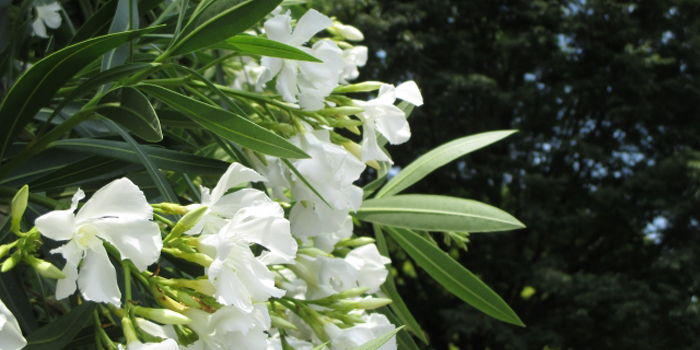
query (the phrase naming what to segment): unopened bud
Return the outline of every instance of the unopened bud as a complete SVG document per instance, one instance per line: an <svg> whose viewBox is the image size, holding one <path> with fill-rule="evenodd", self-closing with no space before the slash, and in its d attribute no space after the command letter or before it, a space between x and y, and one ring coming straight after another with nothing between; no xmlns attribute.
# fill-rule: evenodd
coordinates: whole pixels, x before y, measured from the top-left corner
<svg viewBox="0 0 700 350"><path fill-rule="evenodd" d="M365 39L362 32L356 28L350 25L346 25L339 22L335 22L332 27L337 33L347 40L354 41L360 41Z"/></svg>
<svg viewBox="0 0 700 350"><path fill-rule="evenodd" d="M3 262L1 268L0 267L0 272L4 273L12 269L21 259L21 251L17 251L14 253Z"/></svg>
<svg viewBox="0 0 700 350"><path fill-rule="evenodd" d="M2 258L16 245L18 241L16 241L14 242L2 245L0 245L0 258Z"/></svg>
<svg viewBox="0 0 700 350"><path fill-rule="evenodd" d="M297 327L293 324L285 319L281 317L273 315L270 315L271 323L273 327L276 327L282 329L286 329L297 330Z"/></svg>
<svg viewBox="0 0 700 350"><path fill-rule="evenodd" d="M377 90L385 83L374 81L367 81L359 83L347 85L336 87L333 91L333 93L339 93L360 92L367 92Z"/></svg>
<svg viewBox="0 0 700 350"><path fill-rule="evenodd" d="M308 247L306 248L302 248L298 249L297 254L302 254L313 257L322 256L326 256L326 257L330 256L328 253L317 248L312 247Z"/></svg>
<svg viewBox="0 0 700 350"><path fill-rule="evenodd" d="M174 286L181 287L189 288L206 295L212 296L216 293L216 288L206 277L201 279L190 280L188 279L176 279L173 284Z"/></svg>
<svg viewBox="0 0 700 350"><path fill-rule="evenodd" d="M346 300L341 300L339 303L342 309L359 309L370 310L385 306L391 303L392 301L391 299L383 298L369 298L358 301Z"/></svg>
<svg viewBox="0 0 700 350"><path fill-rule="evenodd" d="M364 108L356 106L343 106L339 107L331 108L326 108L315 112L323 116L341 116L354 115L365 112Z"/></svg>
<svg viewBox="0 0 700 350"><path fill-rule="evenodd" d="M344 246L353 247L357 247L369 244L375 243L377 241L373 238L369 237L358 237L360 238L350 239L346 239L342 240L335 245L335 247L346 247Z"/></svg>
<svg viewBox="0 0 700 350"><path fill-rule="evenodd" d="M135 306L134 309L135 314L152 320L164 324L188 324L192 322L192 320L186 316L185 316L180 313L167 309L144 308L144 307Z"/></svg>
<svg viewBox="0 0 700 350"><path fill-rule="evenodd" d="M14 232L20 232L20 223L26 209L28 201L28 193L29 195L28 185L25 185L17 192L12 201L11 206L11 230Z"/></svg>
<svg viewBox="0 0 700 350"><path fill-rule="evenodd" d="M163 241L170 241L179 237L185 232L189 230L194 227L208 210L208 206L201 206L189 211L182 217L171 231Z"/></svg>
<svg viewBox="0 0 700 350"><path fill-rule="evenodd" d="M354 288L335 294L337 295L337 299L344 299L357 297L362 295L369 291L371 289L368 287L356 287L358 288Z"/></svg>
<svg viewBox="0 0 700 350"><path fill-rule="evenodd" d="M64 273L54 265L49 262L35 257L30 255L25 256L25 261L30 265L40 274L46 277L56 279L62 279L66 277Z"/></svg>
<svg viewBox="0 0 700 350"><path fill-rule="evenodd" d="M177 335L177 339L179 344L185 346L192 344L200 339L197 333L187 326L179 325L174 325L175 330Z"/></svg>
<svg viewBox="0 0 700 350"><path fill-rule="evenodd" d="M162 203L158 206L163 212L164 214L169 215L183 215L187 213L187 207L179 205L180 204L170 203Z"/></svg>

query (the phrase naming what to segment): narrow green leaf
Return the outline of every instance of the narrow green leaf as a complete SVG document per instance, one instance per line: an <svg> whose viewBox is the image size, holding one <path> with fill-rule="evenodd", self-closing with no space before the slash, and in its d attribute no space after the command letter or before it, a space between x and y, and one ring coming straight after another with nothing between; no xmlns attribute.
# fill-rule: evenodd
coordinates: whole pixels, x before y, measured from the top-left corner
<svg viewBox="0 0 700 350"><path fill-rule="evenodd" d="M76 162L63 167L57 170L43 176L29 183L30 188L34 191L43 191L49 189L60 187L64 187L78 182L90 179L117 171L130 164L126 161L98 156L94 156Z"/></svg>
<svg viewBox="0 0 700 350"><path fill-rule="evenodd" d="M364 201L361 207L354 216L360 220L390 226L431 231L487 232L519 229L525 227L522 223L504 211L486 204L471 200L446 196L409 194L389 197L377 198Z"/></svg>
<svg viewBox="0 0 700 350"><path fill-rule="evenodd" d="M185 115L179 112L171 110L161 109L156 109L156 113L158 116L162 126L166 126L179 128L192 129L197 129L202 127L185 116Z"/></svg>
<svg viewBox="0 0 700 350"><path fill-rule="evenodd" d="M389 274L385 282L381 287L382 292L386 294L388 298L393 301L388 307L395 312L397 316L401 319L402 323L407 325L407 329L414 334L426 344L428 344L428 340L419 324L413 316L397 290L394 282L393 275ZM379 253L384 256L389 257L389 255L384 234L381 227L376 224L372 224L375 233L376 243Z"/></svg>
<svg viewBox="0 0 700 350"><path fill-rule="evenodd" d="M379 348L386 343L400 331L405 327L401 326L395 329L364 344L360 346L354 348L353 350L375 350Z"/></svg>
<svg viewBox="0 0 700 350"><path fill-rule="evenodd" d="M111 120L120 124L128 129L137 136L149 142L159 142L163 139L163 135L160 123L157 115L147 97L137 90L130 87L124 87L111 91L100 100L100 104L118 104L114 106L101 107L97 112Z"/></svg>
<svg viewBox="0 0 700 350"><path fill-rule="evenodd" d="M0 108L0 133L0 159L2 159L13 139L20 133L33 117L74 74L109 50L153 30L153 28L143 30L111 34L92 39L69 46L39 61L24 74L20 78L6 96L3 104Z"/></svg>
<svg viewBox="0 0 700 350"><path fill-rule="evenodd" d="M71 40L70 44L73 44L81 42L97 36L107 34L114 17L119 0L110 0L97 10L78 30Z"/></svg>
<svg viewBox="0 0 700 350"><path fill-rule="evenodd" d="M165 170L194 174L207 175L220 175L224 173L230 164L219 160L208 158L186 153L165 149L142 145L141 148L153 161L158 168ZM123 160L128 162L140 164L140 161L134 150L125 142L95 139L65 139L54 142L50 145L53 147L70 150Z"/></svg>
<svg viewBox="0 0 700 350"><path fill-rule="evenodd" d="M137 88L157 98L209 130L240 145L262 153L283 158L309 158L310 156L287 140L239 115L190 98L186 96L158 86L146 84L139 84Z"/></svg>
<svg viewBox="0 0 700 350"><path fill-rule="evenodd" d="M282 0L219 0L210 2L206 7L195 13L195 17L187 24L179 38L178 42L169 50L171 55L182 55L225 40L248 29L262 19L280 4Z"/></svg>
<svg viewBox="0 0 700 350"><path fill-rule="evenodd" d="M61 349L72 341L75 336L82 330L86 323L92 321L91 313L96 309L98 304L90 302L85 302L76 308L45 326L38 329L31 333L26 337L27 341L27 345L23 350L54 350Z"/></svg>
<svg viewBox="0 0 700 350"><path fill-rule="evenodd" d="M303 183L318 197L325 203L328 207L333 208L316 189L312 186L298 170L293 165L288 159L282 159L282 160Z"/></svg>
<svg viewBox="0 0 700 350"><path fill-rule="evenodd" d="M12 187L19 187L45 175L61 168L67 165L88 157L86 155L59 149L49 149L40 153L30 161L24 163L0 181L0 184Z"/></svg>
<svg viewBox="0 0 700 350"><path fill-rule="evenodd" d="M139 28L138 4L136 0L118 0L118 3L114 17L108 33L114 33L126 31L130 29ZM104 71L114 67L119 66L126 62L129 52L129 44L124 44L106 53L103 57L101 66L101 70ZM134 22L130 24L130 8L132 9L131 14L131 20Z"/></svg>
<svg viewBox="0 0 700 350"><path fill-rule="evenodd" d="M408 332L398 332L396 336L397 338L397 348L404 350L419 350L418 346L414 340ZM376 309L376 311L386 316L390 323L397 326L405 324L391 311L388 306L385 306L380 308Z"/></svg>
<svg viewBox="0 0 700 350"><path fill-rule="evenodd" d="M377 197L390 196L400 192L422 179L436 169L462 156L500 140L518 131L515 130L507 130L505 131L493 131L465 137L449 142L428 152L407 166L393 178L377 193Z"/></svg>
<svg viewBox="0 0 700 350"><path fill-rule="evenodd" d="M131 147L135 152L140 161L145 167L151 178L156 185L160 193L165 200L172 203L179 203L178 198L165 178L158 168L148 155L136 141L125 131L119 126L110 120L106 119L105 121L109 128L119 133L122 137Z"/></svg>
<svg viewBox="0 0 700 350"><path fill-rule="evenodd" d="M319 59L295 47L272 40L245 34L240 34L226 40L221 47L214 45L220 48L234 50L246 54L259 55L294 60L314 62L324 62Z"/></svg>
<svg viewBox="0 0 700 350"><path fill-rule="evenodd" d="M315 347L313 350L321 350L325 348L329 343L330 345L330 341L328 341Z"/></svg>
<svg viewBox="0 0 700 350"><path fill-rule="evenodd" d="M130 64L126 64L101 72L87 80L80 85L64 99L54 110L48 120L51 121L66 105L94 88L147 69L153 68L158 66L158 64L152 63L132 63Z"/></svg>
<svg viewBox="0 0 700 350"><path fill-rule="evenodd" d="M492 290L478 278L444 252L419 235L409 230L397 228L386 227L387 231L416 262L438 282L450 292L481 311L499 320L521 326L525 326L512 309Z"/></svg>

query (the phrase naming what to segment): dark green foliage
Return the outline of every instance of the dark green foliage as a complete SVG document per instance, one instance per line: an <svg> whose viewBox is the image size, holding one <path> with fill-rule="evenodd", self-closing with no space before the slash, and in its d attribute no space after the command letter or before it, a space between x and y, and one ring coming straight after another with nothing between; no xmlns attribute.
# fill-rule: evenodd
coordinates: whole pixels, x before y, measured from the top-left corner
<svg viewBox="0 0 700 350"><path fill-rule="evenodd" d="M426 105L411 114L412 139L397 152L389 146L397 166L403 167L435 146L468 134L513 128L520 132L494 145L445 166L411 188L411 192L444 194L484 201L517 217L529 228L508 233L472 235L468 253L452 249L462 263L505 299L528 327L523 330L488 318L443 291L418 267L415 278L399 269L398 289L430 338L432 348L445 349L450 342L461 349L602 349L680 349L700 346L700 259L698 184L685 164L690 151L700 149L700 82L697 77L700 66L700 3L693 1L457 1L439 0L404 2L368 0L345 0L316 5L364 32L371 59L362 72L363 79L396 82L414 79L421 88ZM528 285L536 291L529 299L520 296ZM395 262L407 258L392 244Z"/></svg>

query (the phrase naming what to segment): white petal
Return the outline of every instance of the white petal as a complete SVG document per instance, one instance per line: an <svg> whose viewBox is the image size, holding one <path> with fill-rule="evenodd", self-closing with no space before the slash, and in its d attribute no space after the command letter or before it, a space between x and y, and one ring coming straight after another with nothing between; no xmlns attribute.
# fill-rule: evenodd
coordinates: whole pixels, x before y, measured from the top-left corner
<svg viewBox="0 0 700 350"><path fill-rule="evenodd" d="M256 82L256 90L262 90L265 84L271 80L279 73L282 68L283 64L283 60L278 58L268 57L263 57L261 60L261 64L267 68L260 76Z"/></svg>
<svg viewBox="0 0 700 350"><path fill-rule="evenodd" d="M352 41L360 41L365 39L361 31L353 26L338 23L333 26L345 39Z"/></svg>
<svg viewBox="0 0 700 350"><path fill-rule="evenodd" d="M264 192L254 189L243 189L226 195L216 202L216 204L210 208L212 214L227 218L233 217L237 212L243 208L251 206L266 206L274 203L269 198Z"/></svg>
<svg viewBox="0 0 700 350"><path fill-rule="evenodd" d="M303 93L299 95L299 105L301 109L311 111L323 109L325 107L324 103L325 99L323 96L317 94Z"/></svg>
<svg viewBox="0 0 700 350"><path fill-rule="evenodd" d="M40 6L36 6L37 13L39 17L45 22L47 26L54 29L58 28L61 24L61 17L58 12L61 8L58 2L54 2L48 5Z"/></svg>
<svg viewBox="0 0 700 350"><path fill-rule="evenodd" d="M44 25L43 21L39 18L32 22L32 26L34 33L35 34L40 37L44 38L48 38L45 25Z"/></svg>
<svg viewBox="0 0 700 350"><path fill-rule="evenodd" d="M139 341L134 341L127 346L127 350L179 350L179 347L177 343L174 339L166 339L165 341L158 343L151 343L153 342L146 343L142 343Z"/></svg>
<svg viewBox="0 0 700 350"><path fill-rule="evenodd" d="M27 343L22 334L21 329L15 317L0 299L0 338L2 341L0 345L2 350L18 350L24 348Z"/></svg>
<svg viewBox="0 0 700 350"><path fill-rule="evenodd" d="M107 218L95 220L91 223L99 232L99 236L114 245L120 253L123 260L130 259L140 271L144 271L150 265L154 263L158 260L163 244L159 227L155 222L138 219Z"/></svg>
<svg viewBox="0 0 700 350"><path fill-rule="evenodd" d="M396 145L406 142L410 137L410 131L405 114L401 109L393 105L386 105L381 108L383 115L375 120L376 129L385 136L390 143Z"/></svg>
<svg viewBox="0 0 700 350"><path fill-rule="evenodd" d="M282 43L289 44L292 38L291 31L292 33L291 24L291 17L285 14L276 16L269 20L264 23L265 32L268 38Z"/></svg>
<svg viewBox="0 0 700 350"><path fill-rule="evenodd" d="M380 255L375 244L369 244L364 246L356 248L347 255L345 260L359 270L358 277L358 283L360 287L367 287L371 289L367 293L376 293L385 281L388 275L388 271L383 264L390 263L390 260Z"/></svg>
<svg viewBox="0 0 700 350"><path fill-rule="evenodd" d="M408 81L399 85L396 89L396 97L403 100L408 102L416 106L421 106L423 103L423 99L419 89L417 85L414 81Z"/></svg>
<svg viewBox="0 0 700 350"><path fill-rule="evenodd" d="M391 105L395 102L396 96L396 89L393 85L387 84L383 84L380 88L377 98L369 102L382 105Z"/></svg>
<svg viewBox="0 0 700 350"><path fill-rule="evenodd" d="M68 240L72 238L75 230L75 218L72 209L68 209L64 210L54 210L39 217L35 220L35 224L39 232L43 235L51 239L58 241Z"/></svg>
<svg viewBox="0 0 700 350"><path fill-rule="evenodd" d="M292 62L285 61L280 73L277 79L276 88L285 101L290 102L296 102L297 86L297 67L296 63Z"/></svg>
<svg viewBox="0 0 700 350"><path fill-rule="evenodd" d="M104 246L100 245L88 250L85 257L84 262L79 272L78 281L78 285L83 296L87 300L98 302L110 303L118 307L120 306L120 302L121 294L117 284L116 270L110 261Z"/></svg>
<svg viewBox="0 0 700 350"><path fill-rule="evenodd" d="M220 309L210 316L210 323L208 327L227 332L240 332L247 334L249 330L255 326L255 319L250 316L249 313L243 312L239 309L233 306L225 306Z"/></svg>
<svg viewBox="0 0 700 350"><path fill-rule="evenodd" d="M165 339L177 339L177 333L172 325L164 325L162 326L155 323L142 318L135 318L138 327L147 333L151 335Z"/></svg>
<svg viewBox="0 0 700 350"><path fill-rule="evenodd" d="M211 194L211 202L214 204L232 187L238 184L246 182L252 182L265 181L265 178L257 172L238 163L232 163L227 170L222 176L213 190Z"/></svg>
<svg viewBox="0 0 700 350"><path fill-rule="evenodd" d="M76 222L80 223L90 219L106 217L129 217L148 220L152 219L152 208L148 203L142 191L127 178L122 178L114 181L103 187L94 194L78 212L76 216Z"/></svg>
<svg viewBox="0 0 700 350"><path fill-rule="evenodd" d="M271 297L281 297L285 295L285 291L275 287L274 276L263 263L255 258L248 260L247 268L239 269L237 272L242 282L246 285L252 299L254 301L262 302L266 301Z"/></svg>
<svg viewBox="0 0 700 350"><path fill-rule="evenodd" d="M302 45L308 41L318 32L332 25L332 20L328 17L313 9L311 9L304 14L298 21L290 40L288 44L295 46L299 46Z"/></svg>
<svg viewBox="0 0 700 350"><path fill-rule="evenodd" d="M281 256L291 259L296 255L297 247L297 242L292 238L290 230L290 224L288 220L284 218L283 212L277 203L272 203L268 206L262 206L250 207L240 210L232 220L235 225L230 226L235 232L236 237L250 243L256 243ZM282 214L277 216L274 214Z"/></svg>
<svg viewBox="0 0 700 350"><path fill-rule="evenodd" d="M393 164L393 162L384 152L378 144L377 140L376 133L373 126L365 125L363 127L363 140L361 146L361 160L364 162L371 160L387 161Z"/></svg>
<svg viewBox="0 0 700 350"><path fill-rule="evenodd" d="M218 273L216 279L212 282L218 290L214 296L220 304L227 305L232 305L245 312L251 312L253 308L250 295L247 289L247 285L240 280L236 272L234 272L231 268L224 265L220 272Z"/></svg>

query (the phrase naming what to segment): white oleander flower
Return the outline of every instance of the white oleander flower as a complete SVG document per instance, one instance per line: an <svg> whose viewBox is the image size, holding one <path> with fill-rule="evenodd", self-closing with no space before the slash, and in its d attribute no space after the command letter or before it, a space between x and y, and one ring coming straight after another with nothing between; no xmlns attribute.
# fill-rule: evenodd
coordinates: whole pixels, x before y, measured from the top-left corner
<svg viewBox="0 0 700 350"><path fill-rule="evenodd" d="M0 298L0 348L3 350L18 350L23 348L26 346L27 342L22 333L18 322L14 316Z"/></svg>
<svg viewBox="0 0 700 350"><path fill-rule="evenodd" d="M300 272L301 276L307 283L307 298L310 300L326 297L352 288L357 285L358 271L355 267L343 259L323 256L313 257L301 254L297 257L295 269Z"/></svg>
<svg viewBox="0 0 700 350"><path fill-rule="evenodd" d="M217 288L214 296L220 304L233 305L245 312L252 312L254 302L263 302L272 297L282 297L286 292L275 287L274 274L268 270L266 263L293 262L297 249L297 244L291 235L289 221L284 218L284 212L279 204L272 202L263 192L247 189L233 193L249 200L240 202L251 202L256 204L238 210L224 227L216 234L206 236L201 242L200 247L203 252L215 259L207 270L209 281ZM253 243L258 244L268 249L275 257L264 262L264 256L256 258L249 247Z"/></svg>
<svg viewBox="0 0 700 350"><path fill-rule="evenodd" d="M342 329L331 323L327 323L324 327L325 332L331 340L331 350L350 350L355 348L378 337L394 330L395 326L389 322L385 315L374 313L369 315L362 315L365 322L346 329ZM396 340L395 336L377 349L380 350L397 350Z"/></svg>
<svg viewBox="0 0 700 350"><path fill-rule="evenodd" d="M265 22L264 27L268 38L294 47L304 51L314 56L324 62L308 62L270 57L261 58L261 64L268 68L259 78L257 83L260 87L277 76L276 88L286 102L298 102L303 109L316 110L324 107L323 101L338 84L339 76L343 69L343 62L340 56L341 51L334 42L327 40L320 40L311 48L302 46L312 38L318 32L332 25L331 19L317 11L312 9L301 17L293 31L291 27L291 17L289 13L276 16Z"/></svg>
<svg viewBox="0 0 700 350"><path fill-rule="evenodd" d="M376 131L382 134L391 144L396 145L406 142L411 136L409 125L404 112L394 105L396 98L401 99L417 106L421 106L423 103L422 97L416 84L412 81L408 81L396 87L392 85L386 84L382 85L377 98L369 101L353 101L366 110L358 115L365 123L363 126L363 137L361 153L361 158L363 162L371 160L389 161L393 163L390 158L386 155L378 145Z"/></svg>
<svg viewBox="0 0 700 350"><path fill-rule="evenodd" d="M368 293L372 294L378 292L381 285L385 282L388 272L385 265L391 263L390 259L381 255L380 254L375 244L369 244L353 249L345 258L346 261L355 267L358 271L358 286L370 288Z"/></svg>
<svg viewBox="0 0 700 350"><path fill-rule="evenodd" d="M109 242L121 253L121 259L130 259L141 272L158 260L162 247L161 233L157 224L151 220L153 212L144 195L135 184L125 177L110 183L96 192L74 216L79 201L86 196L80 188L73 197L70 209L53 211L37 218L35 224L41 234L56 241L70 240L65 244L51 251L53 253L61 253L66 260L63 272L67 277L57 281L56 298L61 299L71 295L76 289L76 281L84 298L91 301L111 303L119 307L121 294L117 285L116 272L110 261L102 240ZM77 266L83 261L79 273Z"/></svg>
<svg viewBox="0 0 700 350"><path fill-rule="evenodd" d="M306 341L300 340L290 335L286 335L285 339L287 343L292 349L297 350L310 350L314 349L314 345L311 343ZM267 350L283 350L281 339L277 333L276 335L271 337L267 338Z"/></svg>
<svg viewBox="0 0 700 350"><path fill-rule="evenodd" d="M188 326L198 334L199 340L193 344L182 349L193 350L214 350L232 348L243 350L258 350L267 348L267 336L265 332L272 325L267 308L264 304L257 304L250 313L244 313L232 306L225 306L212 314L196 309L188 309L183 313L194 321Z"/></svg>
<svg viewBox="0 0 700 350"><path fill-rule="evenodd" d="M292 224L292 233L302 239L340 230L350 210L355 211L361 206L363 190L353 184L365 169L365 165L344 148L331 143L329 131L325 130L314 130L293 137L290 141L309 154L311 158L295 160L292 164L307 181L328 203L330 207L294 174L290 174L292 185L292 191L297 201L290 214L290 220Z"/></svg>
<svg viewBox="0 0 700 350"><path fill-rule="evenodd" d="M130 342L125 349L121 343L117 347L121 350L174 350L179 350L179 346L174 339L167 339L162 342L156 343L149 342L147 343L142 343L138 340Z"/></svg>
<svg viewBox="0 0 700 350"><path fill-rule="evenodd" d="M353 232L353 226L352 217L348 215L342 224L340 229L335 231L322 234L314 237L314 246L319 249L325 252L329 253L333 251L335 247L335 244L344 239L347 239L351 237Z"/></svg>
<svg viewBox="0 0 700 350"><path fill-rule="evenodd" d="M366 64L368 57L368 51L367 47L363 46L356 46L351 48L343 50L341 56L344 65L343 70L339 78L341 83L346 83L350 80L356 79L359 75L358 67L362 67Z"/></svg>
<svg viewBox="0 0 700 350"><path fill-rule="evenodd" d="M193 204L188 206L189 211L205 205L209 208L204 215L194 227L186 232L186 234L195 235L200 233L209 234L216 234L238 210L246 206L267 205L270 201L265 194L259 191L251 189L246 189L230 194L225 194L228 190L238 184L249 182L265 181L265 178L253 170L246 167L238 163L232 163L227 170L221 177L212 191L205 187L200 186L201 192L201 204Z"/></svg>
<svg viewBox="0 0 700 350"><path fill-rule="evenodd" d="M250 57L246 56L241 58L243 65L242 69L241 69L235 73L235 78L233 84L233 88L239 90L246 90L246 88L253 89L258 92L262 92L263 90L262 86L257 85L256 83L261 75L267 70L267 68L259 65L256 61L253 61Z"/></svg>
<svg viewBox="0 0 700 350"><path fill-rule="evenodd" d="M43 38L48 38L46 28L46 26L53 29L60 27L62 19L58 12L61 10L60 4L56 1L48 4L35 6L37 13L37 19L33 21L32 25L34 34Z"/></svg>

